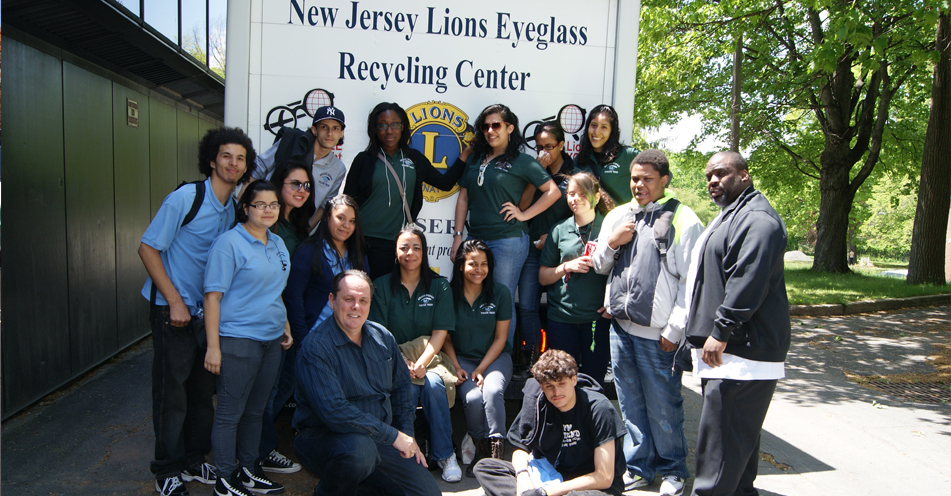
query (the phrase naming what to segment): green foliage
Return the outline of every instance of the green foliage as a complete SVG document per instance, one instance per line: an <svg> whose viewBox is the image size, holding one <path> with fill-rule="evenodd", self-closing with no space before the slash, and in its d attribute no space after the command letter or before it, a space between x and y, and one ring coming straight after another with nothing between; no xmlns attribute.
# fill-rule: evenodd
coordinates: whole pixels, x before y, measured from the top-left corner
<svg viewBox="0 0 951 496"><path fill-rule="evenodd" d="M907 178L889 174L878 181L872 189L872 194L862 207L870 213L860 227L854 239L858 254L901 259L905 259L909 254L917 197L913 192L917 184Z"/></svg>

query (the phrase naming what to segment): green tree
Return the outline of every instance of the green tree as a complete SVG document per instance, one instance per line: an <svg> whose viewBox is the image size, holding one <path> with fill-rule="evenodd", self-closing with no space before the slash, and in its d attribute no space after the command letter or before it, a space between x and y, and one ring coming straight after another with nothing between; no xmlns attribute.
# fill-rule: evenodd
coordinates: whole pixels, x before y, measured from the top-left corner
<svg viewBox="0 0 951 496"><path fill-rule="evenodd" d="M847 272L847 244L851 209L856 196L883 156L883 144L889 139L890 115L905 86L924 77L928 63L929 26L934 26L938 12L924 1L884 0L863 3L838 0L735 0L713 3L701 0L664 1L646 0L643 5L640 37L636 121L647 127L669 122L684 112L699 112L704 119L704 134L725 137L730 120L733 55L742 36L743 62L740 149L750 150L754 177L767 190L787 195L781 188L792 186L796 194L811 195L818 189L818 209L814 212L815 238L814 269L831 272ZM802 206L787 223L796 226L806 223Z"/></svg>

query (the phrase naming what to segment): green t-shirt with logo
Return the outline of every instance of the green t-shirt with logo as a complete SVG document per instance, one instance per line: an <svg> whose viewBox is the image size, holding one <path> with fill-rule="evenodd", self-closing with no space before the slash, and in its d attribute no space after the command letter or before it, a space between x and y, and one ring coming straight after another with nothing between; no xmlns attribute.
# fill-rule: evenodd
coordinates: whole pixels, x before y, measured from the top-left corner
<svg viewBox="0 0 951 496"><path fill-rule="evenodd" d="M617 206L630 202L633 197L630 187L630 165L640 151L632 147L622 146L620 151L612 161L605 164L598 164L596 157L593 152L582 165L579 159L578 164L579 169L591 171L597 167L596 176L600 176L601 182Z"/></svg>
<svg viewBox="0 0 951 496"><path fill-rule="evenodd" d="M422 336L431 336L433 330L444 330L451 331L455 329L455 314L453 310L452 293L448 282L445 278L434 275L428 288L420 282L415 289L413 295L400 283L395 294L390 289L390 279L394 274L388 274L374 280L374 290L368 319L382 325L392 333L399 345Z"/></svg>
<svg viewBox="0 0 951 496"><path fill-rule="evenodd" d="M564 276L548 287L548 319L564 323L581 323L594 321L601 316L597 310L604 305L605 289L608 277L597 273L591 267L587 273L571 273L566 283ZM585 242L596 242L604 217L597 212L594 221L579 230L573 217L556 224L551 231L540 256L540 265L544 267L556 267L562 263L575 259L583 255Z"/></svg>
<svg viewBox="0 0 951 496"><path fill-rule="evenodd" d="M396 182L387 167L378 157L373 170L372 185L372 194L360 208L362 225L365 236L391 240L395 240L405 221L403 205ZM416 173L416 167L410 157L405 157L400 150L394 155L384 154L398 176L406 194L407 205L412 205L415 193Z"/></svg>
<svg viewBox="0 0 951 496"><path fill-rule="evenodd" d="M451 335L454 350L457 356L473 360L482 360L494 340L496 322L512 319L512 306L510 292L503 284L494 283L493 288L492 301L485 301L484 295L480 294L471 306L465 296L455 303L456 326ZM511 347L507 342L502 352L511 354Z"/></svg>
<svg viewBox="0 0 951 496"><path fill-rule="evenodd" d="M534 158L527 154L523 153L510 162L497 157L488 162L485 167L481 186L478 180L483 163L483 156L470 157L465 171L459 181L461 187L467 188L469 215L469 235L474 238L485 240L492 240L519 237L528 231L526 223L513 219L507 223L500 212L504 203L509 202L517 206L526 185L530 183L538 188L549 180L550 176Z"/></svg>

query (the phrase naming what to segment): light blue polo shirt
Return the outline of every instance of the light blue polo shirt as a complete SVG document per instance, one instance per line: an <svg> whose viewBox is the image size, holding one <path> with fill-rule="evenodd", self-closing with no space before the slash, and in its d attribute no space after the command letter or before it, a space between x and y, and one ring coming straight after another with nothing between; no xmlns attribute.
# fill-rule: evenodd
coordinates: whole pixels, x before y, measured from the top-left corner
<svg viewBox="0 0 951 496"><path fill-rule="evenodd" d="M144 234L141 242L161 252L161 258L168 276L187 306L191 315L197 315L197 308L204 301L203 280L208 254L214 240L229 230L234 222L234 208L230 198L224 206L214 194L209 177L205 182L205 197L198 212L191 222L182 227L182 222L192 206L196 192L196 185L188 184L174 191L168 195ZM151 297L152 279L148 277L140 293L147 299ZM169 305L160 292L156 291L155 305Z"/></svg>
<svg viewBox="0 0 951 496"><path fill-rule="evenodd" d="M290 258L284 242L274 233L267 231L268 241L266 245L254 237L244 228L242 223L220 236L212 245L204 275L204 292L223 292L220 309L219 335L224 337L245 338L260 341L271 341L281 336L287 319L286 312L281 296L287 282L290 265Z"/></svg>

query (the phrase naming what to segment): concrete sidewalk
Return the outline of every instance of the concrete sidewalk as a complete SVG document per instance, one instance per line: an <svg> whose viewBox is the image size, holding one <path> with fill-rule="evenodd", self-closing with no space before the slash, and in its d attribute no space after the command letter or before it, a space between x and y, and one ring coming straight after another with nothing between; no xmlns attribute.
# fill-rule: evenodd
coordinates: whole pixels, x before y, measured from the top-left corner
<svg viewBox="0 0 951 496"><path fill-rule="evenodd" d="M863 375L934 371L927 358L938 351L933 345L947 345L951 336L951 307L942 306L838 317L793 317L793 344L787 364L787 379L780 382L764 427L758 487L763 495L947 495L951 489L951 407L947 404L915 403L869 389L848 380L842 371ZM148 468L153 446L150 395L151 340L146 340L64 390L2 424L2 492L8 495L156 495ZM684 379L686 431L690 455L688 466L693 470L697 428L701 403L699 381L687 374ZM304 471L289 475L275 474L275 479L287 485L287 495L310 496L317 478ZM457 484L439 483L445 494L482 495L473 478ZM282 452L292 456L289 420L282 416ZM211 495L212 487L188 483L192 495ZM631 495L656 494L658 483L643 490L629 491ZM510 410L516 412L519 405L513 401Z"/></svg>

